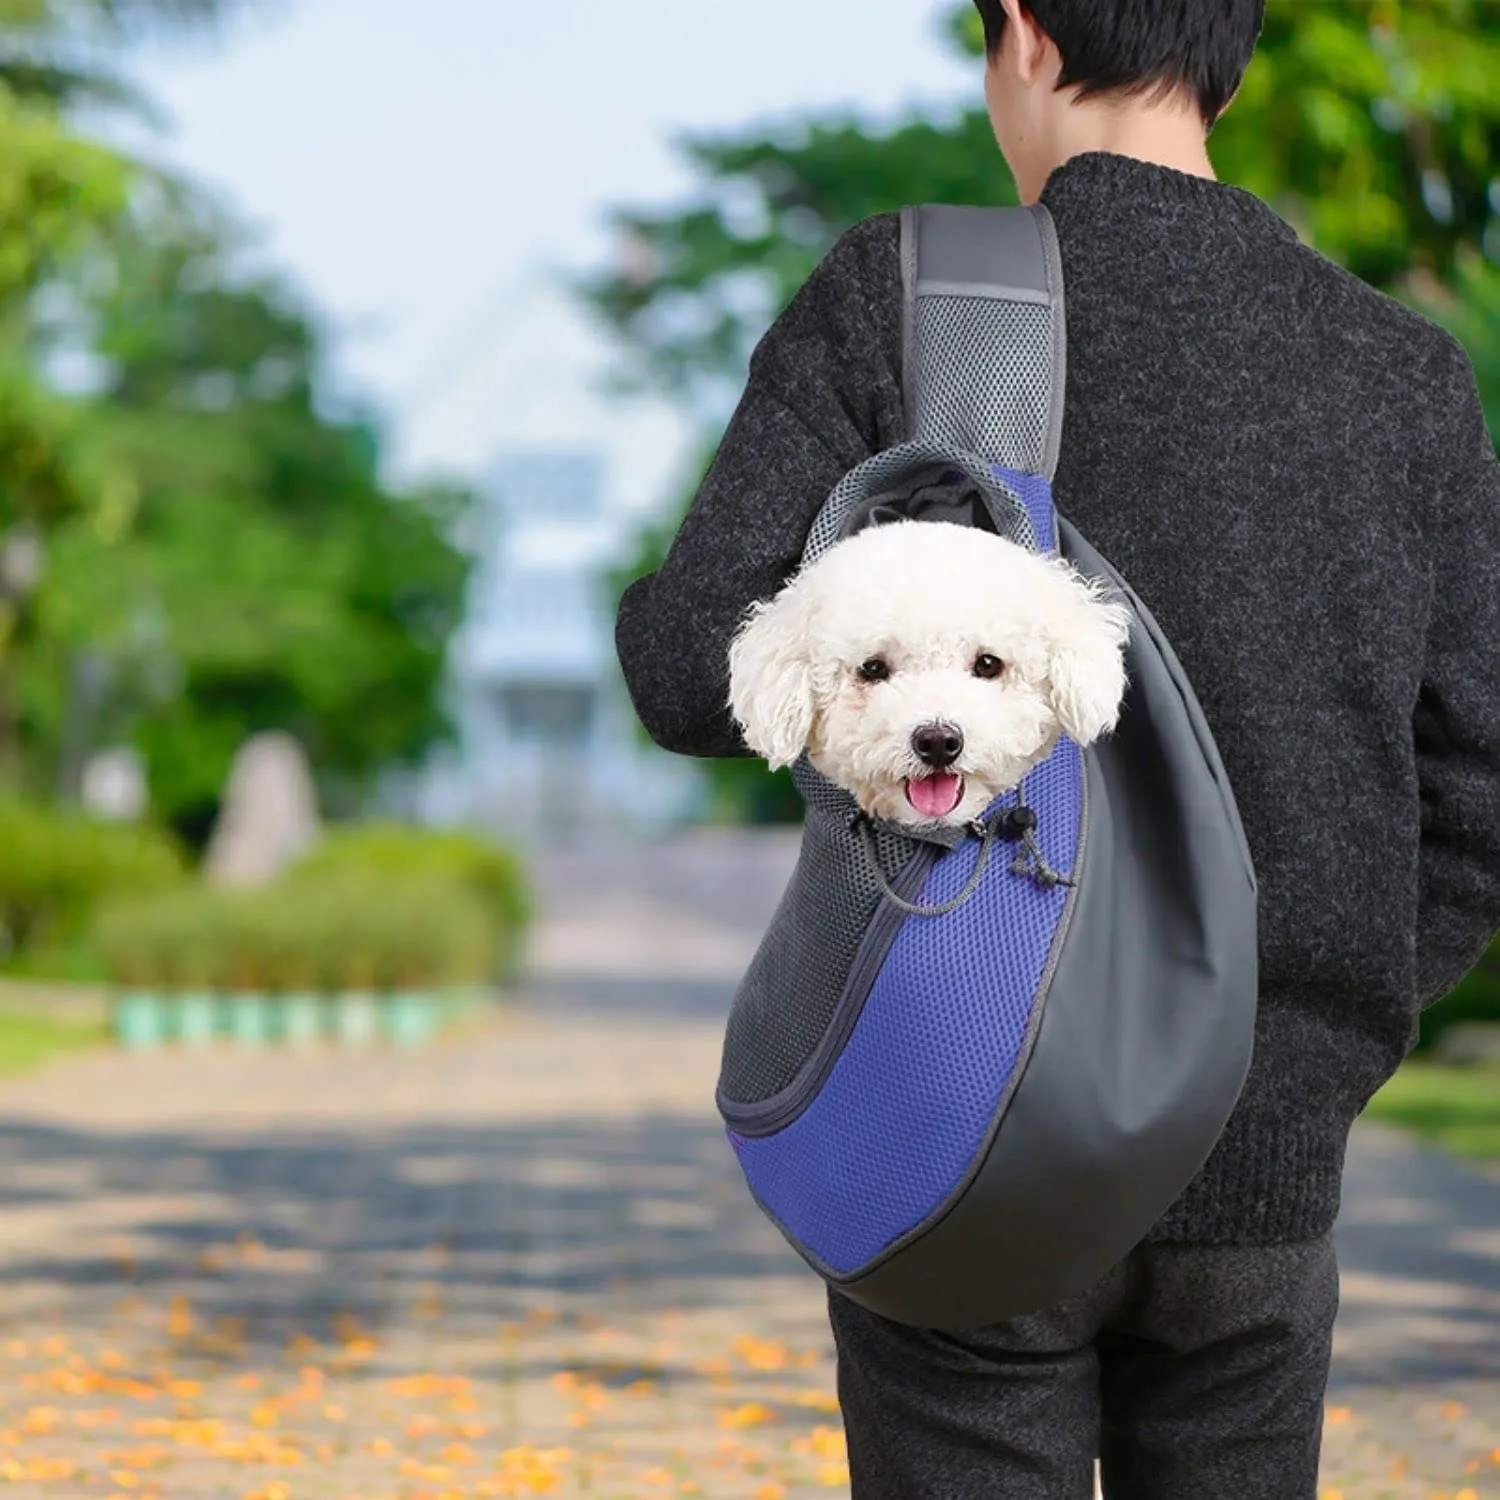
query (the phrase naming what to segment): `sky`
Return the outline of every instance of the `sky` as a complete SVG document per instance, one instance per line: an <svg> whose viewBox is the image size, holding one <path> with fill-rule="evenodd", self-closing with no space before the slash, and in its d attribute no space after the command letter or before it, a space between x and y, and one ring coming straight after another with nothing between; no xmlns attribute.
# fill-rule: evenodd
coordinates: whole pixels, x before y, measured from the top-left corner
<svg viewBox="0 0 1500 1500"><path fill-rule="evenodd" d="M669 490L685 432L679 416L658 406L626 407L596 391L612 353L605 338L553 286L557 272L593 267L609 258L608 207L671 204L692 182L671 148L679 132L720 129L852 106L877 119L915 103L978 98L974 65L951 55L938 30L945 0L579 0L571 4L470 0L265 0L214 41L160 45L134 58L133 76L163 108L169 129L145 143L149 152L212 186L261 235L267 257L294 277L333 329L337 377L376 401L391 423L393 469L401 476L443 472L479 478L497 449L595 439L609 451L614 505L646 510Z"/></svg>

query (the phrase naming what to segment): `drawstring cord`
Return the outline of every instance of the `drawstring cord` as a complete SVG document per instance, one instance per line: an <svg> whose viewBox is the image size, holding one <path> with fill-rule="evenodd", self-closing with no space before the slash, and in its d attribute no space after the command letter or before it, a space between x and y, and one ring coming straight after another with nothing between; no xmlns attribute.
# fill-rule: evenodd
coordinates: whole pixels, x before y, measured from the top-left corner
<svg viewBox="0 0 1500 1500"><path fill-rule="evenodd" d="M1076 880L1052 869L1045 857L1035 836L1037 820L1035 810L1018 801L1018 805L1001 816L1015 829L1020 831L1024 847L1031 861L1029 866L1025 858L1019 857L1011 863L1011 871L1018 875L1031 875L1043 886L1050 888L1060 885L1070 887L1076 885Z"/></svg>
<svg viewBox="0 0 1500 1500"><path fill-rule="evenodd" d="M925 907L908 902L891 888L880 865L868 814L861 810L854 815L853 825L860 835L872 870L885 896L901 910L916 915L935 916L951 911L968 899L976 887L986 867L1001 818L995 818L981 827L978 819L967 826L970 833L981 833L983 841L976 865L964 887L952 898L938 905Z"/></svg>
<svg viewBox="0 0 1500 1500"><path fill-rule="evenodd" d="M1031 876L1046 888L1076 885L1075 880L1051 869L1035 836L1037 820L1035 810L1023 803L1019 789L1017 806L997 812L987 822L976 818L965 825L966 831L982 840L980 852L975 867L962 889L947 901L927 907L909 902L895 892L886 880L874 842L873 821L862 809L853 814L852 826L859 834L870 865L885 896L900 909L914 915L936 916L949 912L970 898L983 876L997 835L1020 839L1025 853L1012 861L1010 868L1015 875Z"/></svg>

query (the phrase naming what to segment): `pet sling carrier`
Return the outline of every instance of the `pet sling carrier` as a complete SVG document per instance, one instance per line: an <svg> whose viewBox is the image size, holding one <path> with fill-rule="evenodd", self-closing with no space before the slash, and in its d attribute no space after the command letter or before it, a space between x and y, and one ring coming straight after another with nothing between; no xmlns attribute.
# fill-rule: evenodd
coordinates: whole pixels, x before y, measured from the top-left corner
<svg viewBox="0 0 1500 1500"><path fill-rule="evenodd" d="M734 995L716 1100L753 1197L810 1265L844 1296L898 1322L957 1331L1043 1308L1089 1287L1143 1238L1205 1163L1237 1099L1249 1066L1257 1001L1256 878L1230 784L1191 684L1149 611L1114 570L1054 508L1051 491L1061 438L1065 350L1061 264L1051 217L1040 206L997 210L927 205L901 215L907 440L854 468L835 488L809 531L803 565L862 526L902 517L968 522L1070 560L1131 608L1127 691L1117 729L1083 751L1069 737L966 829L872 821L802 754L791 773L807 807L799 858L771 923Z"/></svg>

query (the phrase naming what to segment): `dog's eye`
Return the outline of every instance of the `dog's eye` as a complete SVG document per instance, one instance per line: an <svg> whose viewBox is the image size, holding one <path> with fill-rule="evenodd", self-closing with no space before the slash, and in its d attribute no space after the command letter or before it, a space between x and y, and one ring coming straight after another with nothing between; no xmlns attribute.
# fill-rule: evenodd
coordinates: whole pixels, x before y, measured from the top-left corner
<svg viewBox="0 0 1500 1500"><path fill-rule="evenodd" d="M974 675L987 679L992 679L1000 676L1004 670L1004 663L992 654L985 653L979 655L974 662L973 669Z"/></svg>
<svg viewBox="0 0 1500 1500"><path fill-rule="evenodd" d="M884 681L890 677L890 669L888 663L881 657L872 657L861 664L858 670L858 674L864 681L875 682Z"/></svg>

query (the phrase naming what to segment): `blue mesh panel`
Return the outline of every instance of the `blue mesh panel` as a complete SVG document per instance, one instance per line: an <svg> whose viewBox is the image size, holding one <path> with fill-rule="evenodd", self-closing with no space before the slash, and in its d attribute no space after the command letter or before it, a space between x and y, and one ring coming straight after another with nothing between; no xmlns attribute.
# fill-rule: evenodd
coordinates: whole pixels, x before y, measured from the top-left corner
<svg viewBox="0 0 1500 1500"><path fill-rule="evenodd" d="M1023 501L1044 551L1055 554L1058 544L1055 514L1049 482L1044 477L1012 469L999 464L992 464L991 468L997 477L1011 487Z"/></svg>
<svg viewBox="0 0 1500 1500"><path fill-rule="evenodd" d="M1010 871L1022 846L998 841L980 888L958 908L940 917L910 916L903 922L851 1036L822 1089L798 1119L772 1137L729 1136L758 1199L788 1234L837 1274L852 1274L943 1206L969 1171L990 1130L1025 1037L1068 891ZM1038 814L1037 838L1050 866L1072 874L1078 851L1083 765L1077 745L1063 737L1049 759L1026 776L1025 797ZM973 869L979 841L970 840L938 858L920 896L925 905L956 895ZM1018 486L1045 539L1056 535L1046 481L1007 472L1001 476ZM1016 803L1012 792L994 803L991 811Z"/></svg>

